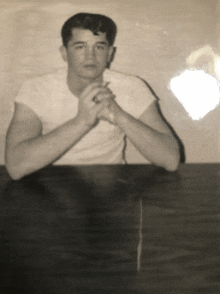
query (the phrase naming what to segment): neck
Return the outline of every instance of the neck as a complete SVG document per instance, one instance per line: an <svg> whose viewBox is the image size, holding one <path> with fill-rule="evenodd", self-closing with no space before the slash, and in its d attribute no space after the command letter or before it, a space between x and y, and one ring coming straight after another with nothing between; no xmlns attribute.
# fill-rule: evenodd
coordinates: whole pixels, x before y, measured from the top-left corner
<svg viewBox="0 0 220 294"><path fill-rule="evenodd" d="M94 82L102 82L103 80L103 75L100 76L94 79L88 79L79 77L69 71L68 70L67 80L67 84L70 90L75 96L79 97L86 87L90 84Z"/></svg>

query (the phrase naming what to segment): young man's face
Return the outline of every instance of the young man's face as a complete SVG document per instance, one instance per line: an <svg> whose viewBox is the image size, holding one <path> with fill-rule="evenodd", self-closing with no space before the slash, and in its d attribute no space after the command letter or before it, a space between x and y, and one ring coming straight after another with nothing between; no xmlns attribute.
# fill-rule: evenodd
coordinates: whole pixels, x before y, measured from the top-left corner
<svg viewBox="0 0 220 294"><path fill-rule="evenodd" d="M106 38L106 33L99 33L98 35L94 35L90 30L86 30L77 28L72 29L72 37L68 44L67 48L62 46L61 49L61 53L63 58L68 64L69 69L72 74L80 78L87 79L92 81L97 79L101 77L105 69L107 64L110 60L112 54L113 48L109 46L108 42Z"/></svg>

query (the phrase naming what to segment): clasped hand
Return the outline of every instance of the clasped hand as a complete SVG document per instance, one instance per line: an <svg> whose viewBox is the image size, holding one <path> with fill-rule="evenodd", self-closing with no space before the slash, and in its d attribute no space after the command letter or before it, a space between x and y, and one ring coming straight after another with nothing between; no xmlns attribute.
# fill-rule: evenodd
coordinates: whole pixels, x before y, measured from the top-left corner
<svg viewBox="0 0 220 294"><path fill-rule="evenodd" d="M78 113L77 115L78 119L81 119L86 122L87 125L91 127L97 124L100 119L106 120L114 124L115 122L115 109L120 107L118 105L115 101L115 96L110 89L106 86L100 83L93 83L88 85L82 93L79 98Z"/></svg>

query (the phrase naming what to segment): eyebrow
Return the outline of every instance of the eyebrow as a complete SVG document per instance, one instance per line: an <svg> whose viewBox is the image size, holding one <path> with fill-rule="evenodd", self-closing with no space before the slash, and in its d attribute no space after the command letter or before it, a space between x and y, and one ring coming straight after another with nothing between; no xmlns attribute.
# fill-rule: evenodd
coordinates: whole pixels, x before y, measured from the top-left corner
<svg viewBox="0 0 220 294"><path fill-rule="evenodd" d="M72 45L83 44L87 43L85 42L80 41L72 43Z"/></svg>
<svg viewBox="0 0 220 294"><path fill-rule="evenodd" d="M107 45L108 47L108 43L105 41L99 41L95 43L98 44ZM72 46L80 44L84 44L87 42L79 41L78 42L74 42L72 45Z"/></svg>
<svg viewBox="0 0 220 294"><path fill-rule="evenodd" d="M105 41L99 41L101 42L96 42L96 43L104 45L108 45L109 44Z"/></svg>

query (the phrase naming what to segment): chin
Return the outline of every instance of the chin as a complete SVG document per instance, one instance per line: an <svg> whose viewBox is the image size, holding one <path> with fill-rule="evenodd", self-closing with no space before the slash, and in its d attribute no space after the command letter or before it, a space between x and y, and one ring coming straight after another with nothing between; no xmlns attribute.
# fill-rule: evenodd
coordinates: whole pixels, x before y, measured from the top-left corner
<svg viewBox="0 0 220 294"><path fill-rule="evenodd" d="M96 69L90 70L87 69L82 71L81 73L81 77L89 79L96 79L102 75L105 69L106 68L96 70L98 69L96 67Z"/></svg>
<svg viewBox="0 0 220 294"><path fill-rule="evenodd" d="M98 74L87 74L81 75L82 78L87 79L95 80L99 78L102 74L104 72L102 72Z"/></svg>

